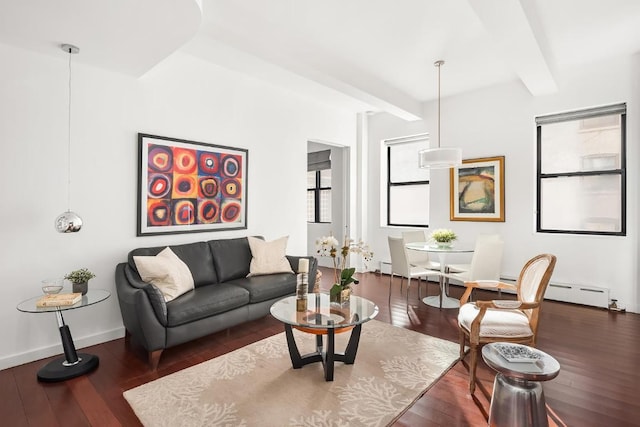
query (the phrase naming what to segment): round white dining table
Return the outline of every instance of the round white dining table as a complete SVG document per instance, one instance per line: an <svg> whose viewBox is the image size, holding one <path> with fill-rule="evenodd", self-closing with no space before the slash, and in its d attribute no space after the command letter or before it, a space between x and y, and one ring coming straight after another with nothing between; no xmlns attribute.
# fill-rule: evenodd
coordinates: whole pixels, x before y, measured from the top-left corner
<svg viewBox="0 0 640 427"><path fill-rule="evenodd" d="M422 301L429 306L440 308L459 308L460 304L459 300L455 298L449 297L446 293L444 276L446 265L446 259L448 254L465 253L472 253L473 249L458 248L453 246L447 247L436 246L428 242L415 242L406 244L406 249L425 252L434 253L438 255L440 266L440 270L441 274L439 279L440 291L439 295L429 296L425 297Z"/></svg>

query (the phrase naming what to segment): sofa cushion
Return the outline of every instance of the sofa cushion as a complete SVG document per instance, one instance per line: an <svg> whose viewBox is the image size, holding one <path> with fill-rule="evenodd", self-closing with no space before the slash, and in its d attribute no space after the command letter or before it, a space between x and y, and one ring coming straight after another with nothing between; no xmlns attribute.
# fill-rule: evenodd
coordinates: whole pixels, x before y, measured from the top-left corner
<svg viewBox="0 0 640 427"><path fill-rule="evenodd" d="M248 277L262 275L268 275L278 273L294 273L286 256L286 248L288 240L288 236L283 237L269 242L253 237L247 237L252 255Z"/></svg>
<svg viewBox="0 0 640 427"><path fill-rule="evenodd" d="M247 290L250 295L250 303L257 303L275 298L287 296L295 293L296 289L296 275L289 273L274 274L261 276L255 276L234 280L227 283L236 285Z"/></svg>
<svg viewBox="0 0 640 427"><path fill-rule="evenodd" d="M174 253L188 266L194 280L194 286L197 287L218 282L218 277L214 268L212 256L209 246L206 242L196 242L187 244L169 246ZM155 256L167 246L159 246L161 247L138 248L129 252L128 259L129 265L137 271L133 256Z"/></svg>
<svg viewBox="0 0 640 427"><path fill-rule="evenodd" d="M186 264L168 247L155 256L133 256L138 271L143 281L154 284L162 293L164 300L168 302L185 293L194 289L194 281L190 271Z"/></svg>
<svg viewBox="0 0 640 427"><path fill-rule="evenodd" d="M246 277L249 272L249 267L252 257L248 241L246 237L239 238L216 240L212 240L208 242L212 254L214 267L217 273L219 282L225 282L239 278Z"/></svg>
<svg viewBox="0 0 640 427"><path fill-rule="evenodd" d="M210 317L245 305L249 303L249 293L245 288L224 283L201 286L179 297L167 304L168 327L173 327L192 322L204 318Z"/></svg>

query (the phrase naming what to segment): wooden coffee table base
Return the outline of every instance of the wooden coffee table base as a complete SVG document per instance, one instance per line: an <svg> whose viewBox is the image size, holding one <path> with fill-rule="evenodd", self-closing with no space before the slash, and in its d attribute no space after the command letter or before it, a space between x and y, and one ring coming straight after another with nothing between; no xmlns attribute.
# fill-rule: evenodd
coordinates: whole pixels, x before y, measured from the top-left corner
<svg viewBox="0 0 640 427"><path fill-rule="evenodd" d="M354 364L359 342L362 324L355 325L352 330L350 338L344 353L335 353L335 334L348 331L352 327L344 328L319 328L314 331L316 335L316 351L305 355L301 356L294 338L292 325L286 323L284 326L289 352L294 369L299 369L306 364L318 362L322 362L326 381L333 381L334 371L334 362L337 361L347 364ZM324 342L323 335L327 335L326 350L324 347Z"/></svg>

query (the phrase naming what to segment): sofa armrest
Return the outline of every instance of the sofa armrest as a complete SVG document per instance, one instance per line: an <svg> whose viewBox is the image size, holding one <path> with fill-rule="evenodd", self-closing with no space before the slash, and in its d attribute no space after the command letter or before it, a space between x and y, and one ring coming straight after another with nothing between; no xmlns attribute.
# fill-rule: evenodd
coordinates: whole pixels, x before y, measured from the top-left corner
<svg viewBox="0 0 640 427"><path fill-rule="evenodd" d="M117 265L115 275L116 289L124 326L131 335L142 344L147 351L153 351L165 348L166 344L166 333L167 315L166 304L159 290L153 285L143 282L135 272L126 270L132 270L125 262Z"/></svg>
<svg viewBox="0 0 640 427"><path fill-rule="evenodd" d="M138 274L128 264L124 269L126 278L130 285L136 288L141 289L145 292L159 321L163 326L167 325L168 316L167 311L166 302L160 289L154 285L143 281Z"/></svg>

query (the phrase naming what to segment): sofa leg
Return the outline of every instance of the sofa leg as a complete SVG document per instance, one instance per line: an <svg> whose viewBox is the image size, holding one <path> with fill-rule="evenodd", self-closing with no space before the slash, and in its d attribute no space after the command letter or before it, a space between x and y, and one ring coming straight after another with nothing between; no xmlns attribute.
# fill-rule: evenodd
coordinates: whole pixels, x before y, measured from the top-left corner
<svg viewBox="0 0 640 427"><path fill-rule="evenodd" d="M151 367L153 371L157 370L157 369L161 355L163 351L162 349L154 351L148 353L148 360Z"/></svg>

